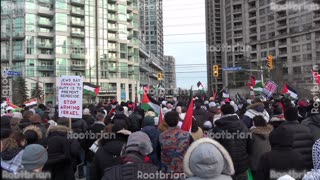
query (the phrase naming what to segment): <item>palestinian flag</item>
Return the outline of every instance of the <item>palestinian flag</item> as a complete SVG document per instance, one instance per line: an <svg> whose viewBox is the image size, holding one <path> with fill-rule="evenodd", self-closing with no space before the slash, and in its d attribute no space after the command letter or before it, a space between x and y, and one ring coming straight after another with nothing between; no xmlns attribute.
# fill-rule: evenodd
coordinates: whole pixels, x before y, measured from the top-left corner
<svg viewBox="0 0 320 180"><path fill-rule="evenodd" d="M161 108L157 101L155 100L146 93L149 91L149 86L147 86L144 91L141 104L141 108L146 111L150 110L148 109L153 109L157 116L158 115L160 114L160 110Z"/></svg>
<svg viewBox="0 0 320 180"><path fill-rule="evenodd" d="M282 94L286 95L284 94L289 94L291 98L292 97L293 99L297 99L298 98L298 94L297 93L294 89L287 85L285 85L283 90L282 93Z"/></svg>
<svg viewBox="0 0 320 180"><path fill-rule="evenodd" d="M205 93L205 89L203 83L202 85L201 81L199 81L197 82L197 86L199 89L201 85L201 89L203 93Z"/></svg>
<svg viewBox="0 0 320 180"><path fill-rule="evenodd" d="M320 74L317 72L312 70L313 77L316 82L320 85Z"/></svg>
<svg viewBox="0 0 320 180"><path fill-rule="evenodd" d="M261 81L257 81L254 87L253 86L253 91L258 92L262 92L264 86L262 82Z"/></svg>
<svg viewBox="0 0 320 180"><path fill-rule="evenodd" d="M32 106L37 105L37 99L35 98L33 99L32 99L28 101L24 102L24 106L25 104L28 108L28 106Z"/></svg>
<svg viewBox="0 0 320 180"><path fill-rule="evenodd" d="M251 85L254 86L255 86L257 82L254 76L251 76Z"/></svg>
<svg viewBox="0 0 320 180"><path fill-rule="evenodd" d="M83 93L84 95L88 95L97 96L99 94L100 90L100 86L98 86L88 83L84 82L83 85Z"/></svg>
<svg viewBox="0 0 320 180"><path fill-rule="evenodd" d="M186 115L183 122L181 129L186 131L190 132L191 130L193 120L194 116L193 118L194 108L194 100L192 99L189 105L188 109L186 113Z"/></svg>

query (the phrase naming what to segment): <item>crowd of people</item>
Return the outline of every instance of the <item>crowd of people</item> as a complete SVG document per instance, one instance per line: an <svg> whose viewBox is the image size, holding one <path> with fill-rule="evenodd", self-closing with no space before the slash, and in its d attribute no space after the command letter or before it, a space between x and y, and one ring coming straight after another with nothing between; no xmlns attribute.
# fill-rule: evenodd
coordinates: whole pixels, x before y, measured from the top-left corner
<svg viewBox="0 0 320 180"><path fill-rule="evenodd" d="M82 119L71 119L58 116L58 106L54 107L41 104L31 107L24 107L21 112L8 111L1 118L1 166L2 178L7 179L22 172L35 173L45 173L49 175L41 179L64 180L80 179L97 180L178 179L198 180L202 179L221 180L267 180L290 176L295 179L312 180L320 180L320 111L314 112L320 102L300 100L292 101L284 97L280 99L262 100L258 98L234 100L227 98L218 102L212 98L205 100L195 97L192 126L189 132L181 128L187 113L188 103L163 101L159 103L163 111L159 114L152 109L143 109L141 105L130 102L114 102L84 105Z"/></svg>

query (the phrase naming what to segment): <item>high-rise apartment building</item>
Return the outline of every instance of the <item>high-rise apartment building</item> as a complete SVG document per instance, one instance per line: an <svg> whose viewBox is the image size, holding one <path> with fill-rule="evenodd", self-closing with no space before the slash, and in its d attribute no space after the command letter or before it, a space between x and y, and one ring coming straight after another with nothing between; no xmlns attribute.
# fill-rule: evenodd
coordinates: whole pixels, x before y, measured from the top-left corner
<svg viewBox="0 0 320 180"><path fill-rule="evenodd" d="M250 75L254 75L259 80L261 73L253 72L222 72L222 79L215 80L212 75L212 65L217 64L223 67L241 67L244 69L259 70L262 66L265 80L272 79L280 84L287 83L298 89L308 89L311 85L312 81L311 70L312 65L320 63L318 50L320 46L319 38L320 34L319 24L320 22L319 17L320 11L318 7L320 2L312 0L301 1L277 0L206 0L206 13L207 39L208 85L212 87L216 84L220 85L223 81L223 86L231 89L245 87ZM266 62L268 55L272 55L274 60L274 69L268 72ZM284 5L286 4L297 5L303 3L311 8L307 8L299 10ZM221 46L221 50L213 47Z"/></svg>
<svg viewBox="0 0 320 180"><path fill-rule="evenodd" d="M94 0L74 0L66 1L38 0L36 1L14 1L15 7L20 7L21 13L25 16L11 16L11 9L7 8L2 12L1 31L1 64L8 64L9 60L9 52L11 44L9 43L10 35L10 23L12 18L13 24L13 64L10 69L22 72L27 81L29 90L38 82L43 86L47 102L55 103L56 83L57 77L64 75L73 75L84 76L84 81L101 86L101 90L99 96L99 100L104 100L115 99L119 101L134 100L139 85L139 12L137 0L108 0L104 1ZM12 1L2 1L0 6L5 7ZM7 18L4 14L8 14Z"/></svg>
<svg viewBox="0 0 320 180"><path fill-rule="evenodd" d="M175 58L172 56L166 56L165 54L164 59L164 75L165 79L164 81L164 85L166 89L170 89L172 90L176 88L176 79L175 62Z"/></svg>
<svg viewBox="0 0 320 180"><path fill-rule="evenodd" d="M139 28L140 34L139 38L140 42L140 79L141 85L150 85L152 88L157 86L159 82L158 83L158 78L157 74L164 71L162 62L163 60L163 38L162 31L163 33L162 14L162 1L157 1L143 0L139 0L140 30ZM149 25L152 24L152 29L156 29L151 32ZM151 44L155 44L157 46L151 46ZM151 39L155 39L155 40L151 42ZM158 24L155 24L156 19Z"/></svg>

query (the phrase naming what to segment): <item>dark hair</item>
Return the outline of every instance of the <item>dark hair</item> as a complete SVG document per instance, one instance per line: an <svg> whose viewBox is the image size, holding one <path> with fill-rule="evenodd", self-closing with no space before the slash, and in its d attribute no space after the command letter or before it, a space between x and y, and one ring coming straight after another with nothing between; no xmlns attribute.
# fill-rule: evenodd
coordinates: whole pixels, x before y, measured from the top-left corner
<svg viewBox="0 0 320 180"><path fill-rule="evenodd" d="M21 143L26 140L26 139L25 135L21 132L15 132L12 134L12 138L15 139L19 147L22 147L22 144Z"/></svg>
<svg viewBox="0 0 320 180"><path fill-rule="evenodd" d="M169 127L173 127L177 126L179 119L180 118L178 112L172 111L170 111L166 113L164 117L165 121L168 125Z"/></svg>
<svg viewBox="0 0 320 180"><path fill-rule="evenodd" d="M292 107L287 107L289 108L286 108L284 115L286 120L289 121L294 121L298 119L298 110L296 108Z"/></svg>
<svg viewBox="0 0 320 180"><path fill-rule="evenodd" d="M198 121L194 120L193 119L192 124L191 132L194 133L198 131L198 127L199 127L197 122Z"/></svg>
<svg viewBox="0 0 320 180"><path fill-rule="evenodd" d="M257 127L263 127L267 126L267 122L265 120L262 116L255 116L253 119L254 125Z"/></svg>
<svg viewBox="0 0 320 180"><path fill-rule="evenodd" d="M235 112L234 107L232 105L228 104L225 104L221 106L221 112L225 115L230 114L234 114Z"/></svg>

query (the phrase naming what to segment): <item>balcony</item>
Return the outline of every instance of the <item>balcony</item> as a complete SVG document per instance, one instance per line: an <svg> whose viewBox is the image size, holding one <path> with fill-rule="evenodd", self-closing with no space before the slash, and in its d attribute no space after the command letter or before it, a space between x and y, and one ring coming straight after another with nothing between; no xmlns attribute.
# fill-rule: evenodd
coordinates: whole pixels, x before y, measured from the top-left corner
<svg viewBox="0 0 320 180"><path fill-rule="evenodd" d="M117 68L113 67L109 67L108 70L110 72L117 72Z"/></svg>
<svg viewBox="0 0 320 180"><path fill-rule="evenodd" d="M53 36L55 35L51 32L38 32L38 36L40 37L51 38L55 37Z"/></svg>
<svg viewBox="0 0 320 180"><path fill-rule="evenodd" d="M118 52L118 51L117 47L109 47L108 51L111 52Z"/></svg>
<svg viewBox="0 0 320 180"><path fill-rule="evenodd" d="M117 22L118 19L117 16L108 16L108 21L113 22Z"/></svg>
<svg viewBox="0 0 320 180"><path fill-rule="evenodd" d="M77 27L84 27L85 25L84 21L71 21L71 25Z"/></svg>
<svg viewBox="0 0 320 180"><path fill-rule="evenodd" d="M25 36L24 32L13 32L13 40L22 40L26 37ZM9 40L10 38L10 34L12 33L8 32L1 32L1 40Z"/></svg>
<svg viewBox="0 0 320 180"><path fill-rule="evenodd" d="M117 3L117 0L108 0L109 3L113 4Z"/></svg>
<svg viewBox="0 0 320 180"><path fill-rule="evenodd" d="M128 72L128 74L134 74L134 70L133 69L129 69Z"/></svg>
<svg viewBox="0 0 320 180"><path fill-rule="evenodd" d="M116 36L108 36L108 41L117 42L118 41L118 37Z"/></svg>
<svg viewBox="0 0 320 180"><path fill-rule="evenodd" d="M51 0L38 0L38 2L43 3L51 4L52 3Z"/></svg>
<svg viewBox="0 0 320 180"><path fill-rule="evenodd" d="M39 20L38 23L39 28L40 27L51 28L53 27L53 23L51 21Z"/></svg>
<svg viewBox="0 0 320 180"><path fill-rule="evenodd" d="M139 67L141 72L148 72L149 70L149 68L147 64L140 64L140 66Z"/></svg>
<svg viewBox="0 0 320 180"><path fill-rule="evenodd" d="M242 17L237 17L232 20L236 21L242 21Z"/></svg>
<svg viewBox="0 0 320 180"><path fill-rule="evenodd" d="M55 59L55 55L51 54L39 54L38 57L38 59L50 60L54 60Z"/></svg>
<svg viewBox="0 0 320 180"><path fill-rule="evenodd" d="M243 26L241 25L237 25L239 26L234 26L234 29L242 29Z"/></svg>
<svg viewBox="0 0 320 180"><path fill-rule="evenodd" d="M128 21L132 21L133 20L133 16L132 15L128 15L127 19Z"/></svg>
<svg viewBox="0 0 320 180"><path fill-rule="evenodd" d="M132 23L127 23L127 29L133 29L134 28Z"/></svg>
<svg viewBox="0 0 320 180"><path fill-rule="evenodd" d="M108 28L108 31L113 32L117 32L118 30L118 28L114 26L108 26L107 30Z"/></svg>
<svg viewBox="0 0 320 180"><path fill-rule="evenodd" d="M134 56L134 52L128 52L128 57L130 57Z"/></svg>
<svg viewBox="0 0 320 180"><path fill-rule="evenodd" d="M133 37L133 33L129 33L127 37L128 39L132 39Z"/></svg>
<svg viewBox="0 0 320 180"><path fill-rule="evenodd" d="M256 6L250 6L249 8L249 12L250 11L256 10Z"/></svg>
<svg viewBox="0 0 320 180"><path fill-rule="evenodd" d="M71 37L82 38L84 38L85 35L84 32L71 32Z"/></svg>
<svg viewBox="0 0 320 180"><path fill-rule="evenodd" d="M85 65L75 65L75 64L71 66L71 70L74 71L85 71L86 69Z"/></svg>
<svg viewBox="0 0 320 180"><path fill-rule="evenodd" d="M53 44L51 43L39 43L38 46L39 49L52 49L53 48Z"/></svg>
<svg viewBox="0 0 320 180"><path fill-rule="evenodd" d="M108 61L111 62L117 62L117 59L119 58L115 57L108 57Z"/></svg>
<svg viewBox="0 0 320 180"><path fill-rule="evenodd" d="M234 8L233 13L242 13L242 9L235 9Z"/></svg>
<svg viewBox="0 0 320 180"><path fill-rule="evenodd" d="M71 15L79 17L83 17L85 14L84 10L79 8L72 8L71 11Z"/></svg>
<svg viewBox="0 0 320 180"><path fill-rule="evenodd" d="M134 1L132 0L127 0L127 3L130 4Z"/></svg>
<svg viewBox="0 0 320 180"><path fill-rule="evenodd" d="M83 6L84 6L85 2L84 0L70 0L70 2L72 5Z"/></svg>
<svg viewBox="0 0 320 180"><path fill-rule="evenodd" d="M85 58L85 54L73 53L71 55L71 59L75 59L84 60Z"/></svg>
<svg viewBox="0 0 320 180"><path fill-rule="evenodd" d="M128 5L127 8L127 13L131 13L133 10L133 6L132 5Z"/></svg>
<svg viewBox="0 0 320 180"><path fill-rule="evenodd" d="M39 6L38 10L38 14L41 16L49 17L53 17L54 15L54 13L52 9L44 7Z"/></svg>
<svg viewBox="0 0 320 180"><path fill-rule="evenodd" d="M39 71L54 71L54 67L52 66L38 66L37 69Z"/></svg>
<svg viewBox="0 0 320 180"><path fill-rule="evenodd" d="M46 94L53 94L54 92L54 88L45 88L44 91Z"/></svg>
<svg viewBox="0 0 320 180"><path fill-rule="evenodd" d="M108 8L108 12L115 13L118 11L117 7L115 6L108 6L107 10Z"/></svg>

